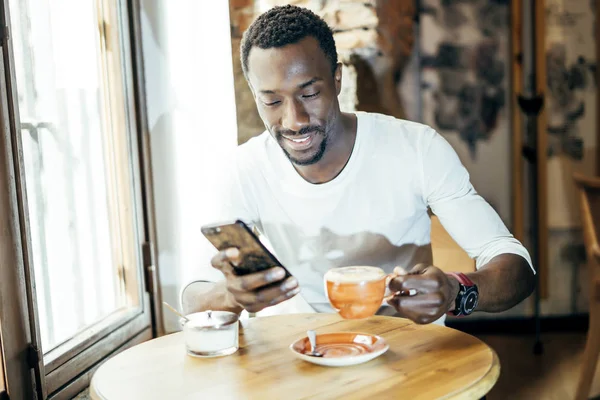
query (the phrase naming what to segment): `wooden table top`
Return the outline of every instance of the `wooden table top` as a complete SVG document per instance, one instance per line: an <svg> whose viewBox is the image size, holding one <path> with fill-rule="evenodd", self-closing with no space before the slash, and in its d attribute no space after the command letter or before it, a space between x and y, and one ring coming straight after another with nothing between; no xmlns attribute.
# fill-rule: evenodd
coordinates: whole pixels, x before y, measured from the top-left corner
<svg viewBox="0 0 600 400"><path fill-rule="evenodd" d="M128 399L224 399L307 398L316 399L349 398L464 399L481 399L493 386L499 377L500 369L498 358L493 350L477 338L456 330L437 325L417 325L406 319L378 316L362 320L344 320L336 314L296 314L254 318L243 321L240 327L240 349L234 355L217 358L196 358L187 356L182 333L167 335L133 347L111 358L96 371L90 386L91 399L103 400ZM363 364L347 367L323 367L297 359L288 348L293 341L305 336L308 329L315 329L317 333L345 331L360 332L381 335L389 343L390 349L380 357Z"/></svg>

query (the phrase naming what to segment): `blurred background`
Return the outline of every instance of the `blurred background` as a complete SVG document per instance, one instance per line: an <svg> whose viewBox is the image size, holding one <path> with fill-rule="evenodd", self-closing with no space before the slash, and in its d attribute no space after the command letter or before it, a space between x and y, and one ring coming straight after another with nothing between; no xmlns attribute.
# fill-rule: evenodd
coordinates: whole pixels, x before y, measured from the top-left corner
<svg viewBox="0 0 600 400"><path fill-rule="evenodd" d="M587 257L580 197L572 175L600 176L597 67L598 35L596 0L85 0L3 0L0 9L1 72L0 201L0 343L3 349L0 373L9 382L44 381L45 394L75 395L85 388L94 369L108 357L136 343L181 329L176 316L162 312L161 299L178 306L181 289L206 266L215 249L201 236L200 225L214 222L212 213L219 201L213 194L223 178L228 158L235 147L265 130L240 66L239 47L243 33L257 16L275 5L292 4L312 9L332 27L343 68L342 110L378 112L431 125L450 142L469 172L475 189L492 205L515 236L532 252L540 281L536 294L509 311L497 314L476 313L466 320L448 319L447 325L481 337L499 353L503 372L489 399L572 399L579 378L592 307L600 307L600 283L593 283L595 262ZM13 361L24 365L23 354L29 354L39 376L34 378L11 366ZM440 227L439 243L453 254L460 251ZM600 394L600 380L597 376L589 396Z"/></svg>
<svg viewBox="0 0 600 400"><path fill-rule="evenodd" d="M244 31L258 14L275 5L291 3L309 8L321 15L333 28L344 71L341 101L343 109L379 112L425 123L439 131L453 146L470 173L475 189L494 207L508 227L527 244L531 241L530 192L527 160L517 165L513 141L526 142L526 129L515 122L522 113L514 101L516 73L524 67L514 55L511 2L499 0L411 1L320 1L230 0L229 5L179 1L174 3L147 0L142 2L142 22L149 125L152 143L161 276L164 299L175 301L182 283L193 278L194 265L207 258L200 253L213 248L204 246L198 228L206 218L212 200L208 189L220 171L210 166L223 160L225 148L237 146L264 130L239 64L239 44ZM545 94L547 127L547 188L538 196L547 202L546 291L541 302L542 316L580 315L587 311L588 290L585 259L578 202L572 176L575 171L594 175L597 163L595 2L587 0L545 1L545 37L536 39L545 46ZM502 315L478 315L474 318L530 317L534 309L530 301ZM514 205L515 191L519 192L523 203ZM515 181L515 165L520 167L518 187Z"/></svg>

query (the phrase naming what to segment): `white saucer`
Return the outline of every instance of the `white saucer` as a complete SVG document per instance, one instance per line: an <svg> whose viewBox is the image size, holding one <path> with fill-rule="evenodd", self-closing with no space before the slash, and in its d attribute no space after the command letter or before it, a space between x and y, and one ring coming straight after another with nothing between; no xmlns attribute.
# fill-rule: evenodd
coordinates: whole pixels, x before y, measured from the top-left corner
<svg viewBox="0 0 600 400"><path fill-rule="evenodd" d="M384 354L390 347L382 337L363 333L345 332L318 334L316 341L316 351L324 355L320 357L311 356L305 353L310 353L310 342L306 336L292 343L289 347L293 354L299 359L319 365L333 367L349 366L364 363Z"/></svg>

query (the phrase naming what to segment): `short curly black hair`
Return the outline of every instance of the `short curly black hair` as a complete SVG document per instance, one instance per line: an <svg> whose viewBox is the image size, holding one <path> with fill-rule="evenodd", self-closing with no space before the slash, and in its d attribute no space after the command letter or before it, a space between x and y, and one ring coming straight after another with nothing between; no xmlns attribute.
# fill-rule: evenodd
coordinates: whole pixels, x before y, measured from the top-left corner
<svg viewBox="0 0 600 400"><path fill-rule="evenodd" d="M308 36L313 36L318 42L331 64L332 74L336 71L338 61L337 52L332 30L323 19L308 9L291 5L286 5L272 8L258 17L244 33L240 46L242 67L244 74L248 79L248 59L251 49L255 46L262 49L277 48L290 44L296 43Z"/></svg>

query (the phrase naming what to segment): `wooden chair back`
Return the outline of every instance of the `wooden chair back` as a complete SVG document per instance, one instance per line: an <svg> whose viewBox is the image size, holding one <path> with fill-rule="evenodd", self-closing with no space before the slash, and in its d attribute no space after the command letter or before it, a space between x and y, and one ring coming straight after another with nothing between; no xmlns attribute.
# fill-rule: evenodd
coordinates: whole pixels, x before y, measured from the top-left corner
<svg viewBox="0 0 600 400"><path fill-rule="evenodd" d="M586 252L590 286L589 299L589 325L587 337L575 399L580 400L589 398L598 394L600 383L599 378L600 372L594 376L600 354L600 246L598 240L600 236L600 178L584 176L580 174L575 174L574 178L578 192L580 205L582 227ZM596 384L593 386L594 380Z"/></svg>
<svg viewBox="0 0 600 400"><path fill-rule="evenodd" d="M579 194L579 198L581 213L581 217L584 240L588 261L590 282L597 283L600 279L600 243L597 241L600 236L600 178L596 177L589 177L578 174L574 174L574 178ZM600 287L593 286L590 293L595 301L600 302Z"/></svg>

